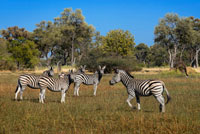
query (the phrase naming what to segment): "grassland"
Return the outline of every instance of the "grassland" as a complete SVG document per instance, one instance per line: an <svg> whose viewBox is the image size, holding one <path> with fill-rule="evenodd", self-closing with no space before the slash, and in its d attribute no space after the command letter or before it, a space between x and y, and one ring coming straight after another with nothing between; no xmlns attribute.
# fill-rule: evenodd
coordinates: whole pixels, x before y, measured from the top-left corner
<svg viewBox="0 0 200 134"><path fill-rule="evenodd" d="M80 97L73 97L73 85L71 85L66 97L66 103L61 105L60 100L61 93L55 93L47 91L45 104L38 103L39 90L35 90L27 88L24 93L24 101L14 101L14 93L16 86L18 76L22 73L0 72L0 134L18 133L21 134L37 133L60 134L67 134L74 133L81 134L88 133L94 134L98 133L115 134L121 133L126 134L126 133L133 134L198 134L200 131L200 75L194 74L187 79L181 74L168 73L146 74L136 74L135 77L142 79L160 79L165 82L173 100L166 105L166 113L159 113L158 102L152 97L145 97L141 98L141 111L131 110L125 101L127 98L127 94L125 89L121 83L111 87L108 82L111 79L112 75L108 75L104 76L98 88L96 97L92 97L93 91L93 86L81 86L80 91ZM132 104L136 105L135 98L132 102Z"/></svg>

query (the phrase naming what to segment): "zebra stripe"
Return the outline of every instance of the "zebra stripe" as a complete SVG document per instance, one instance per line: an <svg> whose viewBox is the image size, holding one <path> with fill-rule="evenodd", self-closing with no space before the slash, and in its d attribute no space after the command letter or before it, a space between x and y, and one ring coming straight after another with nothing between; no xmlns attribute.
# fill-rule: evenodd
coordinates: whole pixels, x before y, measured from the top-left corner
<svg viewBox="0 0 200 134"><path fill-rule="evenodd" d="M38 83L40 88L40 93L39 102L44 103L44 96L46 89L48 89L53 92L61 92L62 94L61 99L61 103L64 103L65 101L65 97L67 90L68 90L71 83L70 74L64 74L64 76L62 75L58 78L57 79L55 78L44 76L40 78Z"/></svg>
<svg viewBox="0 0 200 134"><path fill-rule="evenodd" d="M18 93L20 92L20 100L24 99L23 98L23 93L26 87L27 86L33 89L39 89L38 80L43 76L51 76L55 73L54 72L51 67L50 70L48 70L44 71L42 75L38 75L28 74L20 75L18 79L18 84L16 88L15 95L15 100L17 100Z"/></svg>
<svg viewBox="0 0 200 134"><path fill-rule="evenodd" d="M136 79L127 72L123 70L116 69L115 72L115 74L110 82L111 86L112 85L121 81L123 84L127 89L128 97L127 102L129 106L133 108L132 104L130 102L136 95L136 99L138 106L138 110L140 110L140 96L149 96L153 95L157 100L160 104L160 111L165 112L165 104L163 94L164 91L166 91L167 95L167 100L166 104L168 103L171 98L169 95L169 93L163 81L157 80L142 80Z"/></svg>
<svg viewBox="0 0 200 134"><path fill-rule="evenodd" d="M74 76L73 77L73 73L72 76L74 79L74 95L77 96L75 95L79 96L79 90L80 86L82 83L86 85L93 85L94 87L94 96L96 96L97 86L99 84L102 77L104 73L104 71L106 67L107 66L105 66L101 68L101 66L99 66L99 70L93 74L89 74L81 73Z"/></svg>

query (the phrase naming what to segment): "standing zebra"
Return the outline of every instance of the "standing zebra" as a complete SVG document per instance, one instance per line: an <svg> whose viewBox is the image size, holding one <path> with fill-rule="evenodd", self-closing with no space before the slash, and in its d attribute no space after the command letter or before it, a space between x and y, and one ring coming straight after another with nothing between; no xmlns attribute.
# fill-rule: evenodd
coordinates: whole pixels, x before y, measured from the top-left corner
<svg viewBox="0 0 200 134"><path fill-rule="evenodd" d="M58 79L50 77L44 76L40 78L38 84L40 88L39 102L44 103L44 97L46 89L47 87L50 91L57 92L61 92L61 103L64 103L65 101L65 97L67 90L68 90L71 83L70 73L68 74L61 74Z"/></svg>
<svg viewBox="0 0 200 134"><path fill-rule="evenodd" d="M70 70L71 74L71 79L74 81L76 75L83 73L85 73L85 71L86 65L82 66L81 64L81 67L75 72L72 71L74 70Z"/></svg>
<svg viewBox="0 0 200 134"><path fill-rule="evenodd" d="M53 67L50 67L50 69L43 72L43 75L52 77L54 74Z"/></svg>
<svg viewBox="0 0 200 134"><path fill-rule="evenodd" d="M52 66L49 70L44 71L42 75L38 75L28 74L20 75L20 77L18 79L18 83L15 93L15 100L17 100L18 93L20 92L20 100L24 99L23 98L23 93L26 87L27 86L33 89L39 89L38 81L40 77L41 78L43 76L47 76L51 77L55 74L54 73Z"/></svg>
<svg viewBox="0 0 200 134"><path fill-rule="evenodd" d="M102 77L104 73L104 71L106 67L107 66L105 66L101 68L101 67L100 65L98 71L97 71L93 74L89 74L81 73L74 76L72 73L72 79L74 79L74 95L77 96L75 95L79 96L79 90L81 83L85 84L86 85L94 85L94 96L96 96L97 86L99 84Z"/></svg>
<svg viewBox="0 0 200 134"><path fill-rule="evenodd" d="M163 95L164 90L166 91L167 95L167 100L166 105L169 101L170 99L169 93L166 87L165 86L164 82L163 82L159 80L140 80L136 79L127 72L123 70L116 69L115 72L115 74L110 82L110 85L113 85L121 81L123 84L127 89L128 97L127 102L130 107L133 108L132 104L130 102L136 95L136 99L138 106L138 110L140 110L140 96L148 96L153 95L157 100L160 104L160 112L165 112L165 103Z"/></svg>

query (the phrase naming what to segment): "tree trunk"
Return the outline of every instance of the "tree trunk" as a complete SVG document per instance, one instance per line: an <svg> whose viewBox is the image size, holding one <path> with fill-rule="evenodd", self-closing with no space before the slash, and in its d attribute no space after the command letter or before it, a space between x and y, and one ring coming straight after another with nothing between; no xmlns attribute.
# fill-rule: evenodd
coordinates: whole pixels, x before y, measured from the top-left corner
<svg viewBox="0 0 200 134"><path fill-rule="evenodd" d="M200 49L197 49L196 52L195 56L196 64L197 69L199 67L198 58L198 54L200 50Z"/></svg>
<svg viewBox="0 0 200 134"><path fill-rule="evenodd" d="M64 54L64 59L63 57L64 63L62 64L67 65L67 58L69 55L69 53L67 52L65 53Z"/></svg>
<svg viewBox="0 0 200 134"><path fill-rule="evenodd" d="M71 62L72 67L74 64L74 40L75 34L73 32L72 41L72 49L71 47L72 51Z"/></svg>
<svg viewBox="0 0 200 134"><path fill-rule="evenodd" d="M168 49L169 57L169 62L170 68L173 68L172 64L173 66L172 59L172 54L170 50L171 49Z"/></svg>

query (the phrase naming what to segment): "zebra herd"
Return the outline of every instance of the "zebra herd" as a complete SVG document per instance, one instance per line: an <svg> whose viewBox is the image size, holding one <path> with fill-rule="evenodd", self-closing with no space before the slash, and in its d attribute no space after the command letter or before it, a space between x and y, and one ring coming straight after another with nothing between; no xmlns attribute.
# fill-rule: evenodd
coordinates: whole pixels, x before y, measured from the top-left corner
<svg viewBox="0 0 200 134"><path fill-rule="evenodd" d="M65 103L65 97L71 83L74 83L74 96L79 96L79 90L80 86L82 83L86 85L93 85L94 87L94 91L93 95L96 96L97 88L97 87L100 82L105 70L106 66L101 67L101 65L94 74L86 74L85 71L85 67L87 66L81 66L79 70L77 72L73 72L73 70L71 70L67 73L62 73L56 78L53 77L54 73L52 66L49 70L43 72L43 74L38 76L37 75L27 74L21 75L18 79L18 84L15 93L15 100L17 100L18 93L20 93L20 100L24 99L23 98L23 93L26 87L27 86L34 89L40 89L39 100L40 103L44 103L46 89L49 89L50 91L57 92L61 92L61 103ZM126 87L128 95L128 99L126 100L128 104L131 108L134 108L130 102L134 97L136 97L137 107L139 111L141 109L140 104L140 96L149 96L153 95L160 104L160 112L165 112L165 104L166 104L168 103L171 98L167 89L163 81L157 80L144 80L134 79L134 78L131 74L124 70L116 69L114 69L115 74L109 82L111 86L119 82L123 82L121 83ZM167 95L167 99L166 103L165 102L163 95L164 90L165 91Z"/></svg>

